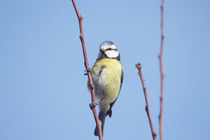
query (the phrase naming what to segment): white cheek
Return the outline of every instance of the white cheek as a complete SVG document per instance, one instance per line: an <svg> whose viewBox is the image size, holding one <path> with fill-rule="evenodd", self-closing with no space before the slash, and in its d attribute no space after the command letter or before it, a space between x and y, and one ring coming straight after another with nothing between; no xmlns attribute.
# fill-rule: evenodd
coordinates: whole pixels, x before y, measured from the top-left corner
<svg viewBox="0 0 210 140"><path fill-rule="evenodd" d="M114 58L118 57L119 53L118 51L108 50L109 51L105 51L105 55L106 54L108 58Z"/></svg>

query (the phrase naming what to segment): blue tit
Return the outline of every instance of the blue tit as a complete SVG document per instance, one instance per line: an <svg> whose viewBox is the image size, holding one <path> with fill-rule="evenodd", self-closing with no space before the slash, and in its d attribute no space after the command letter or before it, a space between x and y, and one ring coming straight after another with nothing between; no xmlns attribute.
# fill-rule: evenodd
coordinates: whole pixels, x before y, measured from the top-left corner
<svg viewBox="0 0 210 140"><path fill-rule="evenodd" d="M92 76L95 92L96 100L99 106L99 120L101 121L101 125L102 133L103 133L105 121L106 116L109 115L110 118L112 115L112 108L118 97L122 85L123 79L123 69L122 65L120 61L120 55L114 43L110 41L106 41L100 44L100 51L97 59L92 69ZM98 129L96 126L94 133L95 137L99 135Z"/></svg>

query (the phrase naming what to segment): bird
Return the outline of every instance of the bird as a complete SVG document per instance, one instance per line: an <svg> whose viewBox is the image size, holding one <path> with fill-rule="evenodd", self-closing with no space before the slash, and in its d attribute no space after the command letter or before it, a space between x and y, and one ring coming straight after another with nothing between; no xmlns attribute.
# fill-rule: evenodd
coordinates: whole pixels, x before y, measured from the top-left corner
<svg viewBox="0 0 210 140"><path fill-rule="evenodd" d="M92 78L94 86L96 101L96 102L99 107L99 112L98 116L101 123L101 127L102 133L103 136L105 120L106 116L112 117L112 108L114 104L118 98L122 85L123 81L123 67L120 60L120 54L117 49L116 45L111 41L105 41L100 44L100 48L98 56L94 65L91 70ZM95 136L99 136L99 134L97 126L95 128L94 134ZM90 85L88 85L89 91L90 89Z"/></svg>

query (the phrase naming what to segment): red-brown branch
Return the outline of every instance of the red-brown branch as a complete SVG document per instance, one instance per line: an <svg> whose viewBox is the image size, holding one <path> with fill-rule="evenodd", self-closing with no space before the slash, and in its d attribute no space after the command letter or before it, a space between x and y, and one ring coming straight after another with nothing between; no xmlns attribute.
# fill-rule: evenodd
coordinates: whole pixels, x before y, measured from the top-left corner
<svg viewBox="0 0 210 140"><path fill-rule="evenodd" d="M163 106L163 96L164 80L163 66L162 57L163 53L164 39L164 0L162 0L161 7L161 41L160 52L159 56L160 70L160 80L161 84L160 99L160 107L159 122L159 130L160 140L163 140L162 127Z"/></svg>
<svg viewBox="0 0 210 140"><path fill-rule="evenodd" d="M74 7L79 23L80 35L80 39L82 46L83 54L84 58L84 62L87 72L89 84L91 86L90 90L91 88L91 95L92 105L96 104L95 103L95 94L94 85L92 79L91 73L88 61L87 54L86 50L85 43L83 35L83 26L82 22L83 18L82 15L80 15L75 2L76 1L72 0L72 3ZM97 115L97 112L95 106L92 106L91 109L93 113L94 117L99 133L99 140L103 140L102 132L101 127L100 121Z"/></svg>
<svg viewBox="0 0 210 140"><path fill-rule="evenodd" d="M136 65L137 70L138 68L138 73L140 77L144 93L146 105L145 109L149 120L151 131L153 138L153 140L156 140L157 134L154 129L150 113L149 105L148 96L147 98L147 93L145 85L144 80L141 69L141 64L139 63L137 64Z"/></svg>

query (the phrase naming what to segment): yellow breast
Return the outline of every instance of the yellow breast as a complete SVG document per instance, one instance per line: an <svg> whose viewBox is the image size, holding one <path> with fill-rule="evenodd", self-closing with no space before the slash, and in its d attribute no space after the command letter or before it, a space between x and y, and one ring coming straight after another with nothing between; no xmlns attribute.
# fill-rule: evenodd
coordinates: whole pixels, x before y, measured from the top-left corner
<svg viewBox="0 0 210 140"><path fill-rule="evenodd" d="M120 90L121 84L122 69L123 69L121 64L119 60L113 59L103 58L105 59L98 60L93 67L92 72L94 82L96 90L96 96L104 98L103 99L103 104L109 104L113 102L118 96Z"/></svg>

